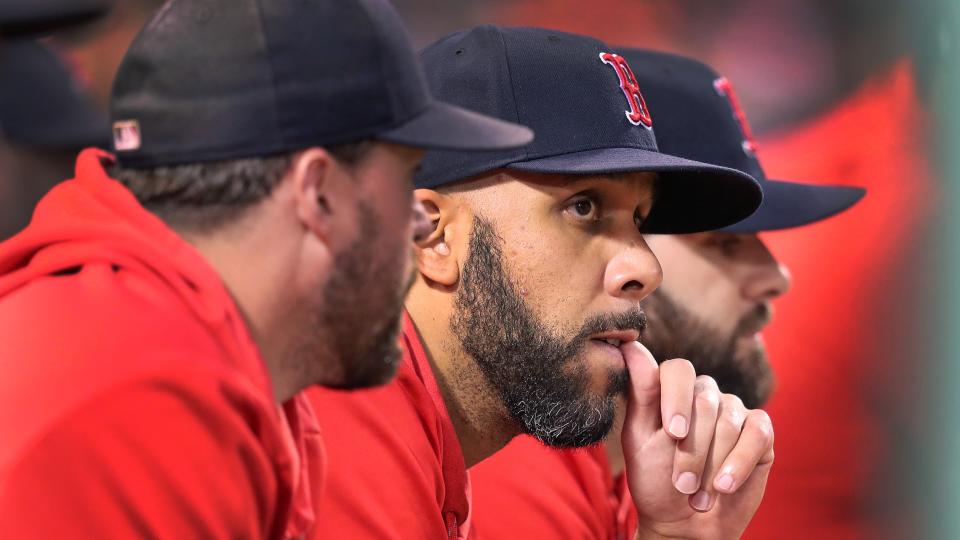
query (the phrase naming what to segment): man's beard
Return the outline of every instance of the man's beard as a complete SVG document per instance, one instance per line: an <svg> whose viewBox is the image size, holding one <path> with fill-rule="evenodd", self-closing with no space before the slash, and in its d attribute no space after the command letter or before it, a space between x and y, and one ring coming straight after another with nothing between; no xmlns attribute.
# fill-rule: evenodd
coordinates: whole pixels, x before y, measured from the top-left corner
<svg viewBox="0 0 960 540"><path fill-rule="evenodd" d="M752 347L746 350L737 350L738 339L759 330L770 317L769 308L763 303L741 319L732 333L726 336L711 328L668 296L663 290L657 290L642 302L651 322L640 339L658 361L674 358L684 358L693 363L698 374L708 375L714 378L722 392L737 395L749 409L763 406L772 391L774 378L763 347Z"/></svg>
<svg viewBox="0 0 960 540"><path fill-rule="evenodd" d="M360 232L357 241L337 255L331 276L324 288L322 308L317 321L319 328L313 328L314 348L323 350L323 357L339 366L339 375L335 381L324 381L325 386L346 389L361 388L385 384L393 378L402 355L398 345L404 298L412 283L411 275L404 275L403 259L383 257L377 258L381 253L370 248L372 240L380 236L381 226L376 214L367 204L359 202ZM404 254L409 253L409 245L400 246Z"/></svg>
<svg viewBox="0 0 960 540"><path fill-rule="evenodd" d="M475 361L483 375L494 389L520 431L535 436L547 445L558 447L581 447L601 441L609 432L614 421L618 395L624 393L629 383L625 367L610 371L606 391L598 395L588 389L590 377L585 363L576 359L586 351L590 335L606 331L630 329L641 331L646 323L641 308L623 313L592 317L568 340L553 335L526 305L503 265L501 243L489 222L475 217L470 242L470 251L462 273L461 287L456 296L454 314L449 323L453 334L459 336L463 350Z"/></svg>

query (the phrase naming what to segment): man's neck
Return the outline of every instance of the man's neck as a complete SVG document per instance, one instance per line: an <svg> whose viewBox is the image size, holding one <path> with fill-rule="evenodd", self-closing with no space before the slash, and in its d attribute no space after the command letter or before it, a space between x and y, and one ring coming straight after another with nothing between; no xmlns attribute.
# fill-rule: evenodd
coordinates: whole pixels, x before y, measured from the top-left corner
<svg viewBox="0 0 960 540"><path fill-rule="evenodd" d="M408 296L407 309L416 327L456 433L468 468L488 457L506 445L519 432L511 422L497 394L471 358L462 351L458 337L452 334L449 327L449 312L437 309L436 302L425 302L421 296L415 293Z"/></svg>
<svg viewBox="0 0 960 540"><path fill-rule="evenodd" d="M279 307L289 300L280 284L290 282L291 276L283 275L284 268L275 264L276 257L253 256L254 253L264 253L263 248L252 238L208 237L181 233L182 236L199 251L218 274L235 303L253 340L257 345L269 375L275 402L283 403L306 386L303 370L284 362L287 351L284 351L282 331L285 325L275 314L284 312Z"/></svg>

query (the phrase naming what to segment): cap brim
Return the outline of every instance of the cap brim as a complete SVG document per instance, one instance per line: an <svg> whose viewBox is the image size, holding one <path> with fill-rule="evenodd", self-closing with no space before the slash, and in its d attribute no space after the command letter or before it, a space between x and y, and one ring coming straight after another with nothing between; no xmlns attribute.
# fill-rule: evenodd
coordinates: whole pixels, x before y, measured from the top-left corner
<svg viewBox="0 0 960 540"><path fill-rule="evenodd" d="M533 132L527 127L498 119L442 102L433 102L425 111L402 125L389 131L378 134L376 138L391 142L428 149L443 150L475 150L479 151L504 150L525 146L533 140Z"/></svg>
<svg viewBox="0 0 960 540"><path fill-rule="evenodd" d="M752 214L759 206L763 197L759 184L750 176L740 171L685 159L652 151L634 148L607 148L572 153L512 163L506 168L553 174L597 174L638 171L658 173L655 204L644 225L643 233L678 234L715 230L741 221Z"/></svg>
<svg viewBox="0 0 960 540"><path fill-rule="evenodd" d="M724 229L725 232L748 233L783 229L805 225L831 217L851 207L863 198L867 190L857 187L809 184L777 180L770 180L764 183L764 199L760 208L751 216L745 220Z"/></svg>
<svg viewBox="0 0 960 540"><path fill-rule="evenodd" d="M0 33L6 39L17 37L25 37L36 36L87 23L105 14L111 6L111 2L104 0L18 0L11 2L4 2L0 9Z"/></svg>

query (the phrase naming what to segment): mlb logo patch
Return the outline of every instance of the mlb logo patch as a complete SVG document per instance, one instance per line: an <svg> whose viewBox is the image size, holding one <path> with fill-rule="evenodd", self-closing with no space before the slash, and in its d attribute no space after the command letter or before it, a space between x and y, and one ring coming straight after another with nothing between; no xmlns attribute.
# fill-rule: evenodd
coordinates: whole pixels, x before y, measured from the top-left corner
<svg viewBox="0 0 960 540"><path fill-rule="evenodd" d="M134 120L118 121L113 124L113 137L114 147L117 152L138 150L141 146L141 134L138 121Z"/></svg>

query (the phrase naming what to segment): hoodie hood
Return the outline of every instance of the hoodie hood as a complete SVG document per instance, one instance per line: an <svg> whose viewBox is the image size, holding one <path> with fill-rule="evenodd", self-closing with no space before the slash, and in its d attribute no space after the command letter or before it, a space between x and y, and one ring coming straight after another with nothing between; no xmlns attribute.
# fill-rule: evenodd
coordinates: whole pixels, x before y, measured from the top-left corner
<svg viewBox="0 0 960 540"><path fill-rule="evenodd" d="M245 363L241 368L245 373L254 374L254 384L272 394L268 374L237 307L217 274L201 254L155 216L144 209L130 192L106 174L105 167L113 162L113 156L98 149L88 149L79 154L74 178L57 185L38 203L31 224L23 231L0 245L0 300L33 280L79 268L91 263L107 263L117 267L146 272L159 279L185 303L193 314L212 332L229 357Z"/></svg>

